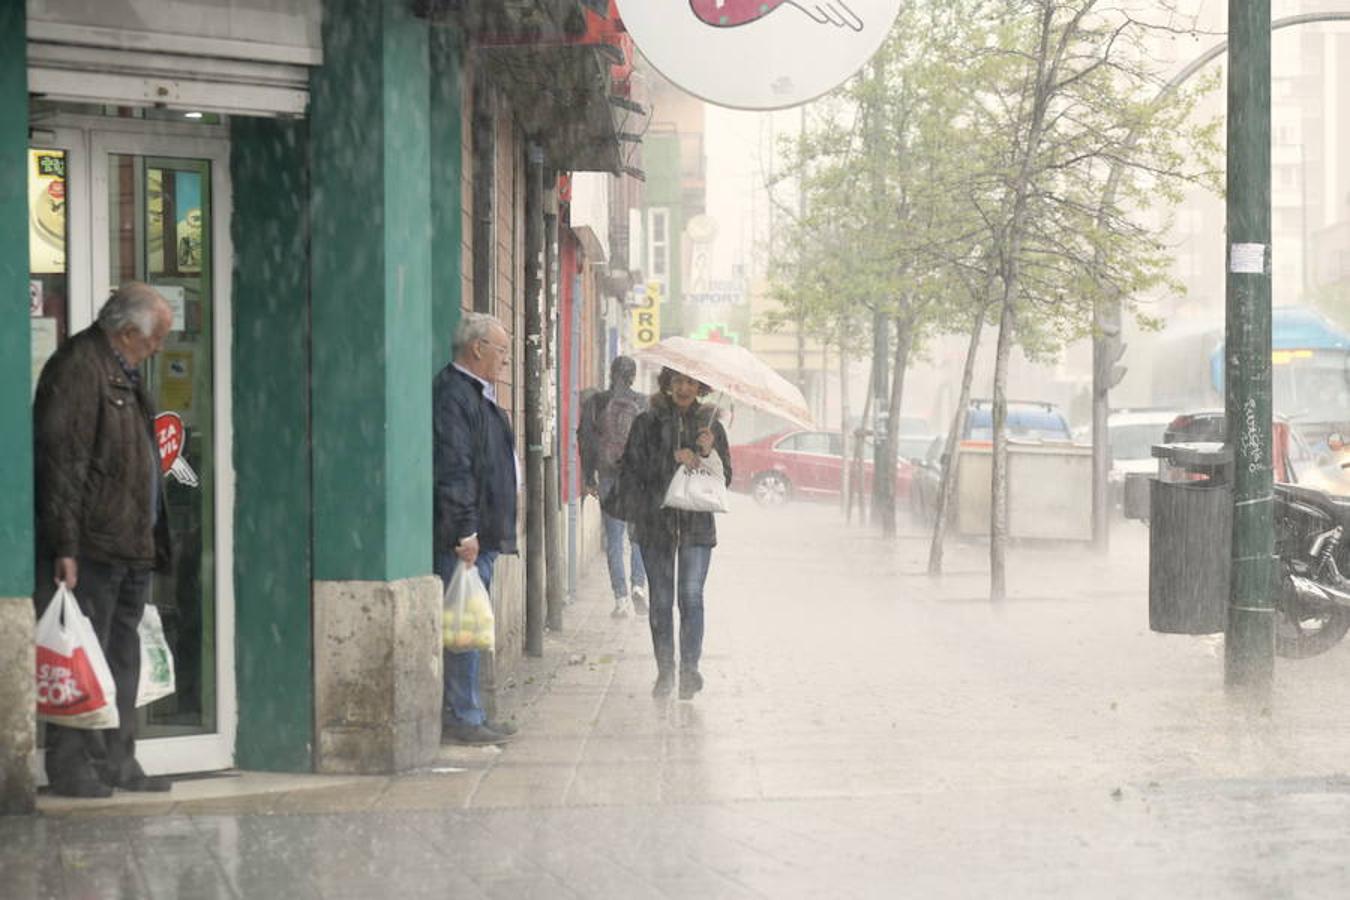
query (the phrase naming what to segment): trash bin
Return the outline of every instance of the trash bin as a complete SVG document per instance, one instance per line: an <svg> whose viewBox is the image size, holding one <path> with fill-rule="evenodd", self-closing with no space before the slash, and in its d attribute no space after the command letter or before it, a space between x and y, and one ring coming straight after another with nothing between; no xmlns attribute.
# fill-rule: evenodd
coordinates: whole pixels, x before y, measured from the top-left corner
<svg viewBox="0 0 1350 900"><path fill-rule="evenodd" d="M1125 476L1122 493L1122 513L1125 518L1147 521L1150 515L1149 508L1151 485L1155 476L1144 472L1127 472Z"/></svg>
<svg viewBox="0 0 1350 900"><path fill-rule="evenodd" d="M1152 631L1175 634L1207 634L1225 631L1228 600L1232 510L1231 477L1232 453L1222 444L1205 442L1154 445L1153 455L1163 461L1160 476L1150 484L1149 622Z"/></svg>

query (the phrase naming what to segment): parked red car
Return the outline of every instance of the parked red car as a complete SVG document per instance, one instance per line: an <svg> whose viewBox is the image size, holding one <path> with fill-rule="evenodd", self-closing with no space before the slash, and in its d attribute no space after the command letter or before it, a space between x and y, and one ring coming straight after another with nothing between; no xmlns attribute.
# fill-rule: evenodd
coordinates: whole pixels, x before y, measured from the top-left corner
<svg viewBox="0 0 1350 900"><path fill-rule="evenodd" d="M842 436L838 431L795 431L773 434L753 442L732 447L733 475L732 490L751 494L761 505L778 505L795 498L838 499L842 490L844 465ZM895 491L897 503L908 502L913 467L910 461L897 460ZM871 445L865 448L863 491L870 491L872 475Z"/></svg>

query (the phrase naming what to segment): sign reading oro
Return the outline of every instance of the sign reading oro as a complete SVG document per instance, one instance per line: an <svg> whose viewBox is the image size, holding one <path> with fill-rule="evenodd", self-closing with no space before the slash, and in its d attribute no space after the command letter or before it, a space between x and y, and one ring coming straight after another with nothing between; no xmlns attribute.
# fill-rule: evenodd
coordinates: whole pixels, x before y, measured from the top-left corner
<svg viewBox="0 0 1350 900"><path fill-rule="evenodd" d="M619 0L621 18L640 51L664 76L687 91L713 104L744 109L776 109L798 105L832 90L859 70L880 46L894 22L902 0Z"/></svg>
<svg viewBox="0 0 1350 900"><path fill-rule="evenodd" d="M660 314L663 286L659 281L649 281L646 286L642 304L631 310L634 348L641 349L657 343L661 337Z"/></svg>

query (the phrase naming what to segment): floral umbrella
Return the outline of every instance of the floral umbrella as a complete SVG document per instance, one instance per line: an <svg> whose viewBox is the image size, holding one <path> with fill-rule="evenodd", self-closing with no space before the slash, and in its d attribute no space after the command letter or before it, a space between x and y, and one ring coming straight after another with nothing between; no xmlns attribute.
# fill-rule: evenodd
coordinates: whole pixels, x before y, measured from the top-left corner
<svg viewBox="0 0 1350 900"><path fill-rule="evenodd" d="M812 416L801 391L748 350L735 344L696 340L675 335L638 351L635 357L652 365L665 366L702 382L713 389L753 407L773 414L806 428L814 427Z"/></svg>

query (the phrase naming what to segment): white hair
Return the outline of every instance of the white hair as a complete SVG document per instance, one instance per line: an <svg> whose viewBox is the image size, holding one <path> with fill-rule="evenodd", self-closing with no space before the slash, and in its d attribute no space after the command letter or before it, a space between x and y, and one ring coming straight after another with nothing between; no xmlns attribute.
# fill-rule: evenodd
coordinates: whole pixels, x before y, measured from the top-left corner
<svg viewBox="0 0 1350 900"><path fill-rule="evenodd" d="M107 334L117 334L133 326L145 337L153 336L160 309L167 305L161 295L151 286L142 282L128 282L115 290L100 310L97 319L98 323Z"/></svg>
<svg viewBox="0 0 1350 900"><path fill-rule="evenodd" d="M452 353L457 359L467 347L476 341L488 339L493 327L501 328L505 332L505 327L498 318L489 314L478 312L465 312L462 317L456 329L452 344Z"/></svg>

